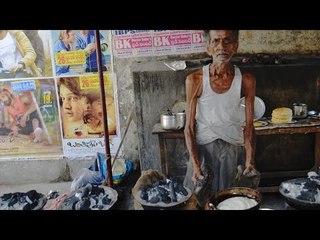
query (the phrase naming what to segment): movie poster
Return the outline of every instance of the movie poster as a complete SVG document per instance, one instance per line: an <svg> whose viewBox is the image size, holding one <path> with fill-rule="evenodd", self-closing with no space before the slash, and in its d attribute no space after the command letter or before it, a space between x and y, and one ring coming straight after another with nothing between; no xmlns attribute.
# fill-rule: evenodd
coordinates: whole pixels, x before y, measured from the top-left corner
<svg viewBox="0 0 320 240"><path fill-rule="evenodd" d="M55 72L55 76L65 76L89 74L98 72L97 56L96 51L97 48L94 30L57 30L52 32L53 52L54 56ZM111 50L110 31L102 30L100 33L100 41L102 66L102 70L105 72L113 71Z"/></svg>
<svg viewBox="0 0 320 240"><path fill-rule="evenodd" d="M55 84L53 79L40 79L32 80L22 80L0 81L0 156L17 155L32 155L45 154L62 155L62 150L60 124L58 113Z"/></svg>
<svg viewBox="0 0 320 240"><path fill-rule="evenodd" d="M57 78L57 82L59 98L60 115L64 145L64 150L67 155L79 154L79 150L86 154L91 153L95 153L98 151L104 151L104 130L102 104L98 74L90 74L92 75L69 76ZM117 101L115 101L115 91L114 74L104 73L105 97L105 101L107 112L108 131L111 142L116 143L119 134L117 109Z"/></svg>
<svg viewBox="0 0 320 240"><path fill-rule="evenodd" d="M104 126L98 74L97 55L97 48L94 30L0 30L0 157L15 155L24 158L46 155L46 160L55 155L66 155L89 156L95 155L98 151L105 152ZM116 154L120 141L119 119L116 92L116 79L113 70L113 64L111 42L111 30L100 30L100 43L102 58L102 69L104 73L104 78L109 138L111 154Z"/></svg>
<svg viewBox="0 0 320 240"><path fill-rule="evenodd" d="M0 79L19 79L32 78L51 77L53 76L50 46L51 36L51 31L47 30L0 30Z"/></svg>

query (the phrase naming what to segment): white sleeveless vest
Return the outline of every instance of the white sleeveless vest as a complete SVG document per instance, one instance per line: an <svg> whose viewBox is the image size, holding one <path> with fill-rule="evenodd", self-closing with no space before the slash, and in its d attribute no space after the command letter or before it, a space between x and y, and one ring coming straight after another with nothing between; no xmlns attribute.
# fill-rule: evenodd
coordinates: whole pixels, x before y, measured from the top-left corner
<svg viewBox="0 0 320 240"><path fill-rule="evenodd" d="M202 94L198 99L196 114L196 136L197 144L203 145L211 142L217 139L221 139L235 145L244 145L243 131L241 127L243 120L241 117L240 104L242 76L239 68L235 66L235 75L229 90L225 93L219 94L213 91L210 85L209 68L210 64L203 67L203 90Z"/></svg>

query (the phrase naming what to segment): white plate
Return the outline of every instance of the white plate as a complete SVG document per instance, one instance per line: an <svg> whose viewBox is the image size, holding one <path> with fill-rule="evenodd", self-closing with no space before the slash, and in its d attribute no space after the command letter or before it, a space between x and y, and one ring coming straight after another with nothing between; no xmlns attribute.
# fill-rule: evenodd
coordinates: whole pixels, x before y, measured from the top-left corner
<svg viewBox="0 0 320 240"><path fill-rule="evenodd" d="M264 113L265 113L266 107L264 101L260 98L256 96L255 95L254 110L254 120L258 120L263 117ZM244 111L245 107L245 97L242 97L240 100L240 105L242 110L241 110L245 115Z"/></svg>
<svg viewBox="0 0 320 240"><path fill-rule="evenodd" d="M282 124L292 124L297 122L297 120L293 120L289 122L277 123L273 122L270 120L268 120L269 123L274 124L279 124L277 125Z"/></svg>
<svg viewBox="0 0 320 240"><path fill-rule="evenodd" d="M259 121L254 121L254 127L256 128L260 127L263 127L269 124L269 123L265 121L261 121L257 120ZM258 126L255 126L255 122L259 124L259 123L262 125Z"/></svg>

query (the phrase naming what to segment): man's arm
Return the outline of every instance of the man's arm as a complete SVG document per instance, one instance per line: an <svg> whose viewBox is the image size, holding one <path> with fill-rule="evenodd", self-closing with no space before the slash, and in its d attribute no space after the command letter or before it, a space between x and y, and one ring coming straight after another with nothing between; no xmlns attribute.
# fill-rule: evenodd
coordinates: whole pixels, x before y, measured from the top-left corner
<svg viewBox="0 0 320 240"><path fill-rule="evenodd" d="M26 122L27 120L28 122L29 118L30 113L31 113L37 110L37 109L32 97L31 92L25 92L20 98L24 105L26 110L23 115L23 117L20 121L20 125L23 127L25 126Z"/></svg>
<svg viewBox="0 0 320 240"><path fill-rule="evenodd" d="M246 168L244 172L244 174L245 174L251 171L254 167L255 148L256 140L256 136L255 129L253 124L254 110L254 105L256 90L256 80L254 76L252 74L246 73L247 74L243 74L242 91L245 97L245 108L246 124L244 128L244 141L246 153Z"/></svg>
<svg viewBox="0 0 320 240"><path fill-rule="evenodd" d="M187 104L186 123L184 132L185 136L186 145L193 164L194 170L193 178L194 181L202 177L200 162L198 156L198 151L196 145L196 132L195 134L196 124L195 116L196 114L196 109L198 98L202 92L202 70L200 70L188 76L186 80L186 92Z"/></svg>

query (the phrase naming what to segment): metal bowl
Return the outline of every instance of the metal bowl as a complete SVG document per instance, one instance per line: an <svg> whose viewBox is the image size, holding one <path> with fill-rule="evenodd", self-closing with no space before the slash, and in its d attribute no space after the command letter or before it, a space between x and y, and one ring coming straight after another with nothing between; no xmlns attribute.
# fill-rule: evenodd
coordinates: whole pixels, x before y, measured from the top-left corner
<svg viewBox="0 0 320 240"><path fill-rule="evenodd" d="M291 206L296 209L309 210L320 210L320 202L315 202L303 200L297 198L290 195L290 192L288 192L287 186L300 186L308 181L311 181L306 178L295 178L297 179L293 179L286 181L282 182L279 188L279 191L284 198L285 198L287 203Z"/></svg>
<svg viewBox="0 0 320 240"><path fill-rule="evenodd" d="M182 198L178 201L177 202L165 203L164 202L152 203L146 201L140 197L141 193L141 189L137 191L136 195L133 197L142 205L143 209L148 210L169 210L178 209L182 206L188 201L192 194L191 190L188 188L184 186L188 193L187 196L182 196Z"/></svg>
<svg viewBox="0 0 320 240"><path fill-rule="evenodd" d="M255 190L250 188L240 187L232 187L234 188L229 188L225 190L220 191L216 193L214 199L213 204L215 209L219 211L218 204L227 199L238 196L251 198L252 199L256 200L258 204L254 206L245 210L258 210L260 206L262 200L262 196L261 193Z"/></svg>

